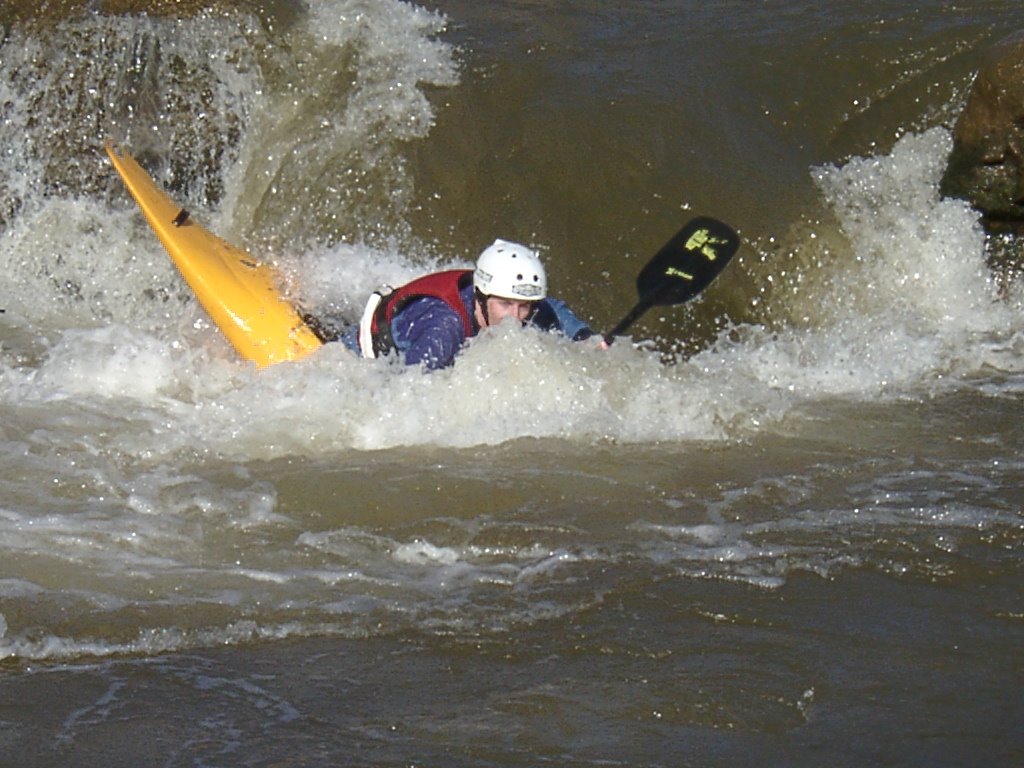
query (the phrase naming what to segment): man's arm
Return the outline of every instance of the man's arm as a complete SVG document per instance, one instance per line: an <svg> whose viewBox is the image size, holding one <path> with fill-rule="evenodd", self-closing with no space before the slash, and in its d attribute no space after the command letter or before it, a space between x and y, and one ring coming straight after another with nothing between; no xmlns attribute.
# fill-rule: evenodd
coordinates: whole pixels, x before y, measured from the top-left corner
<svg viewBox="0 0 1024 768"><path fill-rule="evenodd" d="M556 330L573 341L582 341L592 336L593 332L587 324L578 318L565 302L549 297L540 302L536 312L531 320L532 324L544 330Z"/></svg>
<svg viewBox="0 0 1024 768"><path fill-rule="evenodd" d="M424 365L430 371L451 365L466 338L462 320L456 313L441 300L426 296L410 302L392 321L392 335L407 365Z"/></svg>

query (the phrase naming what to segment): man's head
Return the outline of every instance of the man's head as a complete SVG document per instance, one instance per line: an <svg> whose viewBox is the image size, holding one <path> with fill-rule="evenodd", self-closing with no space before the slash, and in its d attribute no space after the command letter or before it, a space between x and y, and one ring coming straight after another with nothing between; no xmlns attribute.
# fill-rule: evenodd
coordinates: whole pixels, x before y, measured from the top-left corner
<svg viewBox="0 0 1024 768"><path fill-rule="evenodd" d="M547 280L544 268L536 252L522 245L498 239L481 253L477 261L473 279L477 300L478 321L481 326L496 325L508 317L514 317L520 322L526 322L536 302L547 296Z"/></svg>

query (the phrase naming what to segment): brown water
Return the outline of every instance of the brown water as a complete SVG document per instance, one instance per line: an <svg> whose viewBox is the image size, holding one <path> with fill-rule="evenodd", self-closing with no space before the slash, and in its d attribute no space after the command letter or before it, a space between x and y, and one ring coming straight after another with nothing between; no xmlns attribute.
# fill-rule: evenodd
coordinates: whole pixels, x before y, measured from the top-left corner
<svg viewBox="0 0 1024 768"><path fill-rule="evenodd" d="M1024 23L1018 3L630 3L438 2L428 12L397 2L150 4L8 3L0 13L0 191L0 766L421 766L1014 765L1024 763L1021 731L1024 327L1020 286L999 302L974 214L937 193L952 121L985 47ZM107 135L124 141L207 224L282 266L308 308L349 317L371 287L465 260L498 235L542 247L557 291L602 329L630 308L635 274L652 252L691 216L710 213L742 230L741 255L697 302L650 314L635 329L637 346L619 342L607 353L512 328L475 341L455 368L428 377L326 348L311 361L257 373L238 363L191 300L101 154Z"/></svg>

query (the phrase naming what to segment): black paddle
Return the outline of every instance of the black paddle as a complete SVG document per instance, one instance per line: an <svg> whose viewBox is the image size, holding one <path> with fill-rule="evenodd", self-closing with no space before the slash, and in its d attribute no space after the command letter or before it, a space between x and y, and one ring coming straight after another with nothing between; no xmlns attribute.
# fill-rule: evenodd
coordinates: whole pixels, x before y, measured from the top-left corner
<svg viewBox="0 0 1024 768"><path fill-rule="evenodd" d="M639 274L637 280L638 303L616 326L603 337L606 344L610 344L651 307L677 305L692 299L711 283L723 269L738 249L740 242L737 233L724 223L708 217L699 217L690 221L667 243L655 255Z"/></svg>

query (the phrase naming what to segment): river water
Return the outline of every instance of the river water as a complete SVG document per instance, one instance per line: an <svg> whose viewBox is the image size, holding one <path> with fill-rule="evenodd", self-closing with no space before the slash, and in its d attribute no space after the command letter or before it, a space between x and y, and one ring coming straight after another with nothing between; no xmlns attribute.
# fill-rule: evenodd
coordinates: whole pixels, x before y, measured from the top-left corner
<svg viewBox="0 0 1024 768"><path fill-rule="evenodd" d="M0 700L0 766L1007 766L1024 764L1024 451L1024 287L986 265L986 238L972 209L937 192L956 116L988 48L1024 23L1020 0L809 2L801 0L506 2L364 0L8 3L0 12ZM352 318L369 290L442 266L464 265L497 236L540 247L555 290L598 328L608 328L633 305L633 280L647 258L693 215L715 215L741 231L742 251L704 295L682 307L652 311L608 352L511 327L476 338L453 368L428 376L327 346L310 359L258 372L238 361L189 295L102 154L104 138L121 140L201 222L277 265L295 299L321 315Z"/></svg>

